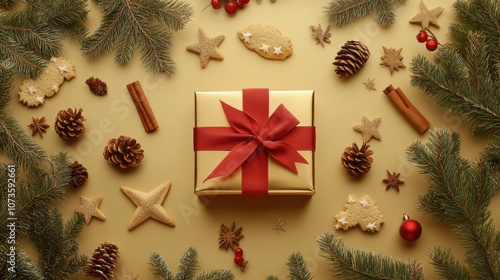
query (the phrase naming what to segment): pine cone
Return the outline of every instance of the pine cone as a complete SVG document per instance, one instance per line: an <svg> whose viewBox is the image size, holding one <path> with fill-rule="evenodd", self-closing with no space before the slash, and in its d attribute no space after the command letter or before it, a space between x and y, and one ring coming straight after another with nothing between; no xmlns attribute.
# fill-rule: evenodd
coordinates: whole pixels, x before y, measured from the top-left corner
<svg viewBox="0 0 500 280"><path fill-rule="evenodd" d="M337 66L334 72L341 78L349 77L362 68L369 57L370 53L366 45L358 41L347 41L341 48L337 55L333 64Z"/></svg>
<svg viewBox="0 0 500 280"><path fill-rule="evenodd" d="M55 125L55 130L59 137L66 141L74 140L86 132L83 122L85 119L81 112L83 111L81 108L77 110L75 107L75 110L69 108L66 110L60 110L56 116Z"/></svg>
<svg viewBox="0 0 500 280"><path fill-rule="evenodd" d="M91 92L96 95L100 96L108 94L107 93L107 84L99 79L98 78L90 77L85 82L88 86Z"/></svg>
<svg viewBox="0 0 500 280"><path fill-rule="evenodd" d="M114 277L114 273L113 269L117 266L119 254L118 247L114 244L105 242L98 247L94 252L92 256L84 269L85 275L90 276L94 278L107 279L111 279Z"/></svg>
<svg viewBox="0 0 500 280"><path fill-rule="evenodd" d="M144 157L144 152L139 143L133 138L121 135L118 139L114 138L109 140L107 145L104 149L103 155L105 159L109 162L122 168L134 167L138 165Z"/></svg>
<svg viewBox="0 0 500 280"><path fill-rule="evenodd" d="M351 146L346 147L342 155L341 160L342 164L347 171L349 175L354 176L360 176L368 172L371 168L371 164L373 161L372 154L373 156L373 151L368 149L370 146L364 142L360 150L355 142Z"/></svg>
<svg viewBox="0 0 500 280"><path fill-rule="evenodd" d="M77 161L73 162L75 163L70 164L69 169L70 167L70 185L75 189L80 187L83 186L88 178L88 173L86 168L81 164Z"/></svg>

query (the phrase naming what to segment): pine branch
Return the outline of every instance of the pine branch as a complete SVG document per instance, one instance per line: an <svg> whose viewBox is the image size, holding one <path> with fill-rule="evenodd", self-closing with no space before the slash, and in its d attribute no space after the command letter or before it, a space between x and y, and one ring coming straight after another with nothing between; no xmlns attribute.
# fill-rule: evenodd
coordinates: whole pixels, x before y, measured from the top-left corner
<svg viewBox="0 0 500 280"><path fill-rule="evenodd" d="M444 279L458 279L467 280L471 278L466 268L458 262L452 254L450 249L444 249L439 246L435 246L429 255L432 261L432 263L437 270L438 274Z"/></svg>
<svg viewBox="0 0 500 280"><path fill-rule="evenodd" d="M411 279L411 280L424 279L422 268L419 264L414 261L410 260L406 262L395 260L390 257L381 255L377 255L373 253L347 248L344 244L341 238L334 238L333 233L325 232L318 237L317 241L323 256L331 262L331 268L334 277L338 277L341 279L392 279L396 280Z"/></svg>
<svg viewBox="0 0 500 280"><path fill-rule="evenodd" d="M487 49L481 44L485 42L481 35L469 34L468 59L474 60L469 63L464 62L464 58L450 45L443 46L437 53L435 63L421 55L414 56L410 68L412 73L411 84L419 88L432 97L438 105L462 117L469 122L471 133L477 136L483 136L500 131L500 81L493 80L496 74L489 66L490 62Z"/></svg>
<svg viewBox="0 0 500 280"><path fill-rule="evenodd" d="M150 268L156 278L160 278L166 280L230 280L234 279L234 275L229 269L218 269L205 272L195 275L195 271L198 267L198 254L195 248L190 247L181 257L181 263L179 267L179 271L175 276L161 255L154 251L150 256L149 262Z"/></svg>
<svg viewBox="0 0 500 280"><path fill-rule="evenodd" d="M67 223L64 223L61 212L56 208L44 215L33 215L29 225L28 238L32 241L36 248L38 253L38 266L43 273L44 279L64 279L76 273L86 264L87 258L86 256L78 254L79 246L77 239L78 234L83 228L85 221L82 215L75 214Z"/></svg>
<svg viewBox="0 0 500 280"><path fill-rule="evenodd" d="M13 4L17 1L15 0L0 0L0 5L4 6L8 6Z"/></svg>
<svg viewBox="0 0 500 280"><path fill-rule="evenodd" d="M300 253L296 252L290 255L286 263L289 268L289 272L288 276L290 279L301 280L311 280L312 278L308 269L307 264Z"/></svg>
<svg viewBox="0 0 500 280"><path fill-rule="evenodd" d="M86 9L86 1L82 0L50 1L36 0L26 1L26 8L18 12L4 12L0 14L0 47L3 51L0 57L3 62L2 68L8 68L27 77L33 77L37 76L47 63L48 58L59 55L63 45L63 35L68 35L80 40L86 35L87 31L86 27L82 24L86 19L88 11Z"/></svg>
<svg viewBox="0 0 500 280"><path fill-rule="evenodd" d="M460 137L458 133L452 133L445 129L440 129L431 133L429 142L425 145L418 141L412 144L407 151L408 159L419 167L422 173L427 175L430 184L429 189L425 195L419 197L420 209L426 213L430 214L436 219L450 225L458 235L466 251L465 260L470 269L471 279L500 279L500 232L496 231L491 216L491 212L488 207L493 197L499 189L498 173L488 165L481 162L472 162L460 157ZM438 264L454 264L455 260L448 255L436 251L432 254L446 259L442 260ZM436 268L440 271L447 270L450 266ZM461 273L459 270L454 273Z"/></svg>
<svg viewBox="0 0 500 280"><path fill-rule="evenodd" d="M29 258L25 252L23 251L16 250L15 272L10 271L8 270L9 266L5 257L8 252L9 254L9 247L6 248L0 245L0 250L1 254L0 259L1 263L0 268L0 279L11 280L17 280L21 279L26 280L45 280L41 274L38 269Z"/></svg>
<svg viewBox="0 0 500 280"><path fill-rule="evenodd" d="M82 46L84 56L93 59L110 52L114 49L114 59L116 63L125 64L129 62L137 47L142 47L141 60L146 69L154 73L159 73L163 72L170 76L175 72L175 64L170 55L170 48L172 44L171 30L176 31L183 29L193 14L193 9L187 2L176 0L101 0L94 0L104 15L99 29L92 35L84 40Z"/></svg>
<svg viewBox="0 0 500 280"><path fill-rule="evenodd" d="M13 88L13 74L11 71L7 70L2 67L0 67L0 112L4 111L5 109L8 105L11 99L11 94L10 94Z"/></svg>
<svg viewBox="0 0 500 280"><path fill-rule="evenodd" d="M271 276L268 276L264 279L267 280L279 280L279 277L274 275L269 275Z"/></svg>
<svg viewBox="0 0 500 280"><path fill-rule="evenodd" d="M332 0L325 9L325 11L329 19L330 25L341 27L356 21L372 13L375 13L375 21L383 27L387 27L394 24L396 15L394 14L395 6L406 4L408 0Z"/></svg>

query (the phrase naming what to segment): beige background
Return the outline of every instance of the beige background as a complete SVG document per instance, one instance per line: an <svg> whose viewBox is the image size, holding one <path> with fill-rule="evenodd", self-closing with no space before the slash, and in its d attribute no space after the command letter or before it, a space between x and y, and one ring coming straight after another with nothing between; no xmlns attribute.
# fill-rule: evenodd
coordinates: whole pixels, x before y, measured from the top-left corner
<svg viewBox="0 0 500 280"><path fill-rule="evenodd" d="M418 135L381 92L389 84L402 88L413 103L429 120L433 127L446 127L461 132L464 157L476 159L485 142L471 137L466 123L436 106L430 98L409 84L411 74L408 68L397 71L391 76L387 67L379 65L383 46L403 49L404 62L408 67L412 56L418 53L431 57L432 53L414 39L420 26L407 23L419 10L419 1L412 0L405 6L397 8L397 23L388 29L379 28L371 16L342 28L332 28L332 43L321 48L310 36L309 25L327 24L324 8L329 1L278 0L274 4L265 0L260 5L253 1L243 10L232 16L209 8L201 12L210 1L190 0L196 14L184 30L175 34L172 55L179 68L173 77L149 75L141 66L138 55L126 66L115 65L111 54L90 62L82 56L77 42L68 42L62 54L76 64L77 77L63 85L60 92L39 108L29 110L14 99L10 107L22 126L28 125L33 117L46 116L51 126L44 139L34 137L50 154L64 149L89 169L90 177L85 186L77 190L68 189L68 199L60 206L68 218L80 201L80 196L95 197L102 194L104 198L100 208L107 217L106 222L95 219L80 234L81 252L90 255L101 242L114 242L120 247L120 261L116 270L117 280L131 273L140 275L140 279L152 279L148 264L149 255L157 250L176 271L181 256L189 246L197 247L202 270L226 267L232 269L238 279L262 279L271 274L286 278L287 270L285 263L288 255L297 251L303 254L315 279L331 278L328 262L319 255L315 237L325 231L334 231L348 246L389 255L399 259L416 258L423 264L428 279L436 279L427 254L436 243L453 248L453 253L462 254L451 229L416 210L417 196L427 191L426 178L405 159L405 150L415 140L427 140L429 133ZM309 197L248 197L222 196L201 200L193 195L194 173L194 153L192 149L192 128L194 124L194 91L222 91L237 90L248 87L267 87L273 89L315 89L315 123L317 127L316 174L316 195ZM150 219L129 233L126 226L136 206L118 189L123 185L147 192L166 180L173 181L172 187L163 205L177 223L175 229ZM363 116L383 118L380 127L382 141L372 140L370 144L374 154L374 164L370 172L359 181L349 177L340 164L340 156L345 147L361 140L361 135L351 128L360 123ZM269 61L246 49L237 37L237 30L254 23L274 25L293 40L294 54L284 61ZM334 215L341 210L350 192L360 196L368 193L377 203L386 220L379 233L371 234L352 227L348 232L334 229ZM145 151L145 159L138 168L123 173L103 160L102 152L107 140L121 135L133 136L141 143ZM341 80L334 74L333 60L341 45L352 39L361 40L369 47L372 56L361 71L349 79ZM53 121L57 112L68 107L83 107L87 132L79 141L69 144L59 139L53 129ZM148 134L144 131L125 85L139 79L145 90L161 127L156 132ZM245 251L244 257L251 262L244 273L233 262L234 253L218 249L218 230L221 223L229 224L233 221L243 228L244 237L240 244ZM198 27L203 27L210 36L226 35L219 49L224 55L224 61L211 61L205 69L200 68L198 55L186 51L185 46L197 42ZM404 243L397 233L403 212L420 221L424 229L422 237L412 245ZM447 41L447 25L455 20L450 1L427 1L428 8L445 7L439 21L442 28L431 28L442 42ZM386 169L399 172L405 183L400 192L386 191L383 182ZM91 95L84 81L92 75L108 83L109 95L102 97ZM92 32L100 25L100 16L93 2L89 1L90 12L88 26ZM500 226L500 202L497 195L492 206L496 226ZM286 222L286 232L277 233L272 230L274 221L280 217ZM367 91L363 84L368 78L376 79L376 91ZM85 279L82 273L71 279Z"/></svg>

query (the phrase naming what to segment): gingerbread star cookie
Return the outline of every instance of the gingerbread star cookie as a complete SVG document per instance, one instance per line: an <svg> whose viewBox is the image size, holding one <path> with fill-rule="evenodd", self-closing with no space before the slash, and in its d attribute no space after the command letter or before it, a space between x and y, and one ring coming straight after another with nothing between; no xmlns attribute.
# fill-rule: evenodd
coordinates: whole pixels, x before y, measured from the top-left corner
<svg viewBox="0 0 500 280"><path fill-rule="evenodd" d="M81 205L77 206L74 210L75 212L83 214L85 218L86 223L89 224L93 216L101 220L105 220L106 218L104 214L98 208L103 198L101 195L100 195L95 198L91 199L87 198L88 197L81 196Z"/></svg>
<svg viewBox="0 0 500 280"><path fill-rule="evenodd" d="M169 226L175 227L175 223L165 209L161 205L165 199L168 192L171 186L171 182L169 181L163 183L147 193L129 188L125 186L120 187L122 191L137 207L128 225L128 231L133 229L149 218L153 218Z"/></svg>
<svg viewBox="0 0 500 280"><path fill-rule="evenodd" d="M384 218L374 200L367 195L357 198L352 194L350 194L345 205L345 210L338 213L335 217L337 221L334 228L339 229L347 230L352 227L359 225L363 231L374 233L379 231L382 223L384 223Z"/></svg>
<svg viewBox="0 0 500 280"><path fill-rule="evenodd" d="M199 54L201 67L204 68L209 64L210 59L213 59L222 61L224 57L222 53L219 52L218 47L224 39L225 37L224 35L220 35L212 38L209 37L204 30L200 28L199 30L198 37L199 42L197 44L193 44L186 47L187 51L193 52Z"/></svg>
<svg viewBox="0 0 500 280"><path fill-rule="evenodd" d="M362 120L362 125L357 125L353 127L354 130L358 132L362 133L363 141L363 142L367 143L373 138L378 139L376 140L381 140L381 136L378 130L378 126L380 125L381 119L380 117L377 117L370 121L367 117L363 117Z"/></svg>
<svg viewBox="0 0 500 280"><path fill-rule="evenodd" d="M39 77L35 79L26 79L20 87L19 93L19 101L29 107L36 107L43 104L45 100L45 97L51 97L57 93L65 80L70 80L77 75L73 63L61 57L50 59L45 70L41 73Z"/></svg>
<svg viewBox="0 0 500 280"><path fill-rule="evenodd" d="M420 5L421 12L414 17L409 22L413 24L420 24L423 29L428 29L430 24L438 28L440 27L439 22L438 24L437 18L443 11L444 9L442 7L438 7L431 10L428 9L426 5L423 1L422 2L421 0Z"/></svg>
<svg viewBox="0 0 500 280"><path fill-rule="evenodd" d="M382 63L381 61L380 65L385 65L389 67L391 75L393 74L394 70L399 71L399 68L406 68L402 61L403 57L401 55L402 49L401 47L398 51L394 48L389 48L383 47L383 48L385 55L381 57Z"/></svg>

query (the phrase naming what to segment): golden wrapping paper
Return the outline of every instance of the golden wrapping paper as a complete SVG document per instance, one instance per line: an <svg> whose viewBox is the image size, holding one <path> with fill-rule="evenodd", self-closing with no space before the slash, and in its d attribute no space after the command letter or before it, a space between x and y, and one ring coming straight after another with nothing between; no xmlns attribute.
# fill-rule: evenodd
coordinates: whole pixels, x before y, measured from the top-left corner
<svg viewBox="0 0 500 280"><path fill-rule="evenodd" d="M311 195L315 194L314 179L314 151L297 151L307 160L308 164L296 163L297 174L285 168L269 158L268 195ZM215 178L202 182L223 159L229 151L195 151L195 187L194 191L196 195L241 195L241 168L234 172L231 176ZM197 91L195 95L195 127L223 126L230 127L221 106L220 100L242 111L242 91L209 92ZM269 90L269 115L282 103L300 122L298 126L314 126L314 90Z"/></svg>

